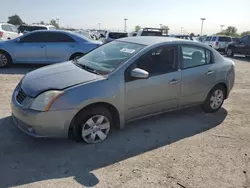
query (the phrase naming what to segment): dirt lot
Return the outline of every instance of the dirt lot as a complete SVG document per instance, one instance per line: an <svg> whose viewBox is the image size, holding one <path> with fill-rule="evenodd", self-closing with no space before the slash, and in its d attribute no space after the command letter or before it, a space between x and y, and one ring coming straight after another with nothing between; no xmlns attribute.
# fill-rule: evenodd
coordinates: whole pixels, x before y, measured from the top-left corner
<svg viewBox="0 0 250 188"><path fill-rule="evenodd" d="M95 145L89 145L66 140L48 139L33 139L19 131L12 121L10 114L10 98L14 88L23 74L37 67L20 66L7 69L0 69L0 155L0 187L93 187L136 187L140 188L144 187L199 188L250 187L250 75L250 60L238 57L235 61L236 67L236 83L231 95L218 113L211 115L205 114L198 108L178 111L139 121L130 124L122 131L114 131L105 142Z"/></svg>

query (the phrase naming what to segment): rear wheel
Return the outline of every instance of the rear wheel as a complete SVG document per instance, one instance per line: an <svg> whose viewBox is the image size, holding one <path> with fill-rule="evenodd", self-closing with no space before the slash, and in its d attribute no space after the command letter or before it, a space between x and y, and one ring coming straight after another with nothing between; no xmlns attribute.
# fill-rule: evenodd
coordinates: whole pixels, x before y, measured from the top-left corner
<svg viewBox="0 0 250 188"><path fill-rule="evenodd" d="M92 108L82 111L76 119L75 122L74 130L74 134L76 141L86 141L84 142L89 143L93 144L96 143L101 142L106 139L108 135L113 124L112 116L109 111L105 108L101 107L92 107Z"/></svg>
<svg viewBox="0 0 250 188"><path fill-rule="evenodd" d="M233 57L234 55L233 50L230 48L228 48L226 52L226 55L229 57Z"/></svg>
<svg viewBox="0 0 250 188"><path fill-rule="evenodd" d="M210 91L203 105L203 108L205 112L209 113L213 113L219 110L223 104L224 100L225 100L226 93L225 88L221 85L217 85Z"/></svg>
<svg viewBox="0 0 250 188"><path fill-rule="evenodd" d="M0 51L0 68L8 67L11 63L11 60L12 62L10 55L3 51Z"/></svg>

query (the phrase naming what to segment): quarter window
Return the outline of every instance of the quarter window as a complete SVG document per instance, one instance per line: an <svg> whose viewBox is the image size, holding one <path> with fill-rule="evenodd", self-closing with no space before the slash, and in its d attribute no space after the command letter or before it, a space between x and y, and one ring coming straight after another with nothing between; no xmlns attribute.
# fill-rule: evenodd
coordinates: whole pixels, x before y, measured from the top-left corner
<svg viewBox="0 0 250 188"><path fill-rule="evenodd" d="M149 74L149 76L153 76L167 73L175 71L177 67L176 66L176 47L174 46L166 46L164 47L159 47L150 51L144 55L137 59L133 67L134 68L139 68L144 70L148 72Z"/></svg>
<svg viewBox="0 0 250 188"><path fill-rule="evenodd" d="M211 52L200 47L192 46L181 46L182 54L182 60L183 64L182 67L183 69L200 66L205 65L213 62L211 56L212 58Z"/></svg>

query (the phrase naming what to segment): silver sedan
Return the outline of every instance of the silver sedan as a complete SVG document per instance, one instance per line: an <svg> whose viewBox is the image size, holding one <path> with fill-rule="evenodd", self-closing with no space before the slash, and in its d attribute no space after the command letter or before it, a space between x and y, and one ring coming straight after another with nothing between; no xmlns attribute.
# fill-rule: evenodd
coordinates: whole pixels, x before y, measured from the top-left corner
<svg viewBox="0 0 250 188"><path fill-rule="evenodd" d="M24 76L13 92L11 105L13 117L19 128L29 135L36 137L66 137L73 136L74 140L90 143L96 143L106 139L112 127L123 128L126 122L175 109L196 105L202 105L205 112L213 113L220 109L225 99L227 99L234 84L235 74L233 61L225 58L213 49L200 43L180 39L163 37L129 37L116 40L101 46L78 59L44 67L31 72Z"/></svg>

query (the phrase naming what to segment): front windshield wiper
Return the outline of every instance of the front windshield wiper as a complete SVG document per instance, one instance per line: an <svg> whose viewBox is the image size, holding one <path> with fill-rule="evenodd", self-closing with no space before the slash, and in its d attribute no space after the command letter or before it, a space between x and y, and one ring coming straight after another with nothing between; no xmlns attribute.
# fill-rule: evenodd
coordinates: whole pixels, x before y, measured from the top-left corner
<svg viewBox="0 0 250 188"><path fill-rule="evenodd" d="M88 71L89 72L99 75L101 74L96 70L86 65L78 63L78 60L76 59L75 58L72 62L77 66L83 69Z"/></svg>

